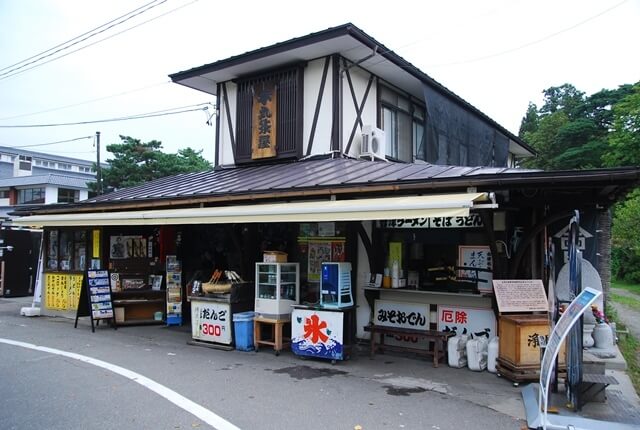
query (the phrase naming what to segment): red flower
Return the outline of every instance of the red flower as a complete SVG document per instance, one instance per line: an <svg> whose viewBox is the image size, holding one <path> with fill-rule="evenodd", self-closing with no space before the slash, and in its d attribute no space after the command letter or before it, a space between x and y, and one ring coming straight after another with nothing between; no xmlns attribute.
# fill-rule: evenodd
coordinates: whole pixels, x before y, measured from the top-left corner
<svg viewBox="0 0 640 430"><path fill-rule="evenodd" d="M326 342L329 338L322 330L327 328L327 324L326 321L320 321L318 315L314 313L310 318L306 318L304 328L304 338L311 338L311 342L314 344L318 343L319 339L322 342Z"/></svg>

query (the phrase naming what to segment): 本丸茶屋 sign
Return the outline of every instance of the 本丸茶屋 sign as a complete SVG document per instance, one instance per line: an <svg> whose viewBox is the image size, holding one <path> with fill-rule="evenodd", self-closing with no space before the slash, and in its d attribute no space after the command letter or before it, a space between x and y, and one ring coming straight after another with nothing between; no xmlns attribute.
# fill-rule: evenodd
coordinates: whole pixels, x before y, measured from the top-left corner
<svg viewBox="0 0 640 430"><path fill-rule="evenodd" d="M270 81L268 82L263 82L255 86L254 93L252 119L252 159L258 159L272 157L276 156L276 134L277 102L276 87L274 82Z"/></svg>

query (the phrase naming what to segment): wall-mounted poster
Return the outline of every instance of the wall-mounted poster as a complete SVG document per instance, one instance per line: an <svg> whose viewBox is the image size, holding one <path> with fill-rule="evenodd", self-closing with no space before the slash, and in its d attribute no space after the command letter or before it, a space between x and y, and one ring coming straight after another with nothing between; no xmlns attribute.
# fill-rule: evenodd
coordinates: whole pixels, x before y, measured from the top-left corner
<svg viewBox="0 0 640 430"><path fill-rule="evenodd" d="M119 235L110 237L110 258L113 259L140 258L147 258L147 241L145 237L137 235L135 236L127 236Z"/></svg>
<svg viewBox="0 0 640 430"><path fill-rule="evenodd" d="M480 269L492 269L493 265L491 252L489 246L459 246L459 266ZM480 292L493 293L492 278L492 272L489 270L470 270L460 270L458 276L467 279L478 279L477 287Z"/></svg>
<svg viewBox="0 0 640 430"><path fill-rule="evenodd" d="M309 256L308 263L308 281L319 281L320 279L321 266L322 262L330 262L332 257L331 255L332 251L331 242L310 242L308 248Z"/></svg>

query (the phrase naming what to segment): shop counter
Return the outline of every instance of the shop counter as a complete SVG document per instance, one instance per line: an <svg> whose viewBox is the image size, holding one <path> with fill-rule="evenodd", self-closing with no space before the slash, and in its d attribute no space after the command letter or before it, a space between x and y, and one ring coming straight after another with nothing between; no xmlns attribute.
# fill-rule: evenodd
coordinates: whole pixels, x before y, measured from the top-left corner
<svg viewBox="0 0 640 430"><path fill-rule="evenodd" d="M360 324L366 321L361 328L365 334L364 327L370 324L387 327L387 331L392 329L427 330L434 330L440 332L470 333L474 335L485 335L490 338L497 335L497 322L495 312L492 305L494 300L493 295L462 292L455 292L411 289L407 288L386 288L364 287L364 295L370 307L369 318L360 318ZM386 345L432 350L431 342L418 336L399 333L387 334L384 341Z"/></svg>
<svg viewBox="0 0 640 430"><path fill-rule="evenodd" d="M334 364L337 360L344 360L349 358L355 342L356 306L337 308L327 308L316 305L292 305L293 309L291 321L291 350L297 355L331 360Z"/></svg>
<svg viewBox="0 0 640 430"><path fill-rule="evenodd" d="M431 304L453 304L486 308L492 308L493 294L485 294L458 292L452 292L433 290L422 290L407 288L388 288L364 287L365 297L373 309L373 300L380 298L391 300L395 300L413 302L427 302Z"/></svg>

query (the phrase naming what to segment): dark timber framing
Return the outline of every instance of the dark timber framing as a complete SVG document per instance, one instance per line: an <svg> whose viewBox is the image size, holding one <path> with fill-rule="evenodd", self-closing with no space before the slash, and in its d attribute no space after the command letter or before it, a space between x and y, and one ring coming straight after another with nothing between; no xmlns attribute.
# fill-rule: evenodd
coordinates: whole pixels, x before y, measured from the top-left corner
<svg viewBox="0 0 640 430"><path fill-rule="evenodd" d="M216 126L215 141L214 148L215 146L214 163L214 167L219 166L220 136L220 98L218 95L216 98L216 103L215 107L216 111ZM216 87L217 94L220 94L221 84L217 82Z"/></svg>
<svg viewBox="0 0 640 430"><path fill-rule="evenodd" d="M341 140L340 135L340 102L341 98L340 73L340 55L332 55L332 64L333 68L332 73L332 80L333 84L332 93L332 114L331 151L340 151L340 144Z"/></svg>
<svg viewBox="0 0 640 430"><path fill-rule="evenodd" d="M359 107L357 101L354 88L351 79L350 74L347 68L346 74L352 98L356 112L356 119L353 126L348 142L345 152L348 154L350 150L358 125L362 131L363 125L361 118L362 113L369 94L369 92L374 80L374 75L370 74L366 89Z"/></svg>
<svg viewBox="0 0 640 430"><path fill-rule="evenodd" d="M323 72L315 108L313 120L306 152L305 155L310 155L312 148L314 139L321 106L325 88L330 61L330 57L326 57L323 68Z"/></svg>
<svg viewBox="0 0 640 430"><path fill-rule="evenodd" d="M234 159L235 160L237 159L236 152L236 144L234 134L233 126L231 116L231 112L229 106L228 96L226 87L226 83L222 83L223 97L225 108L227 121L228 123L229 133Z"/></svg>

